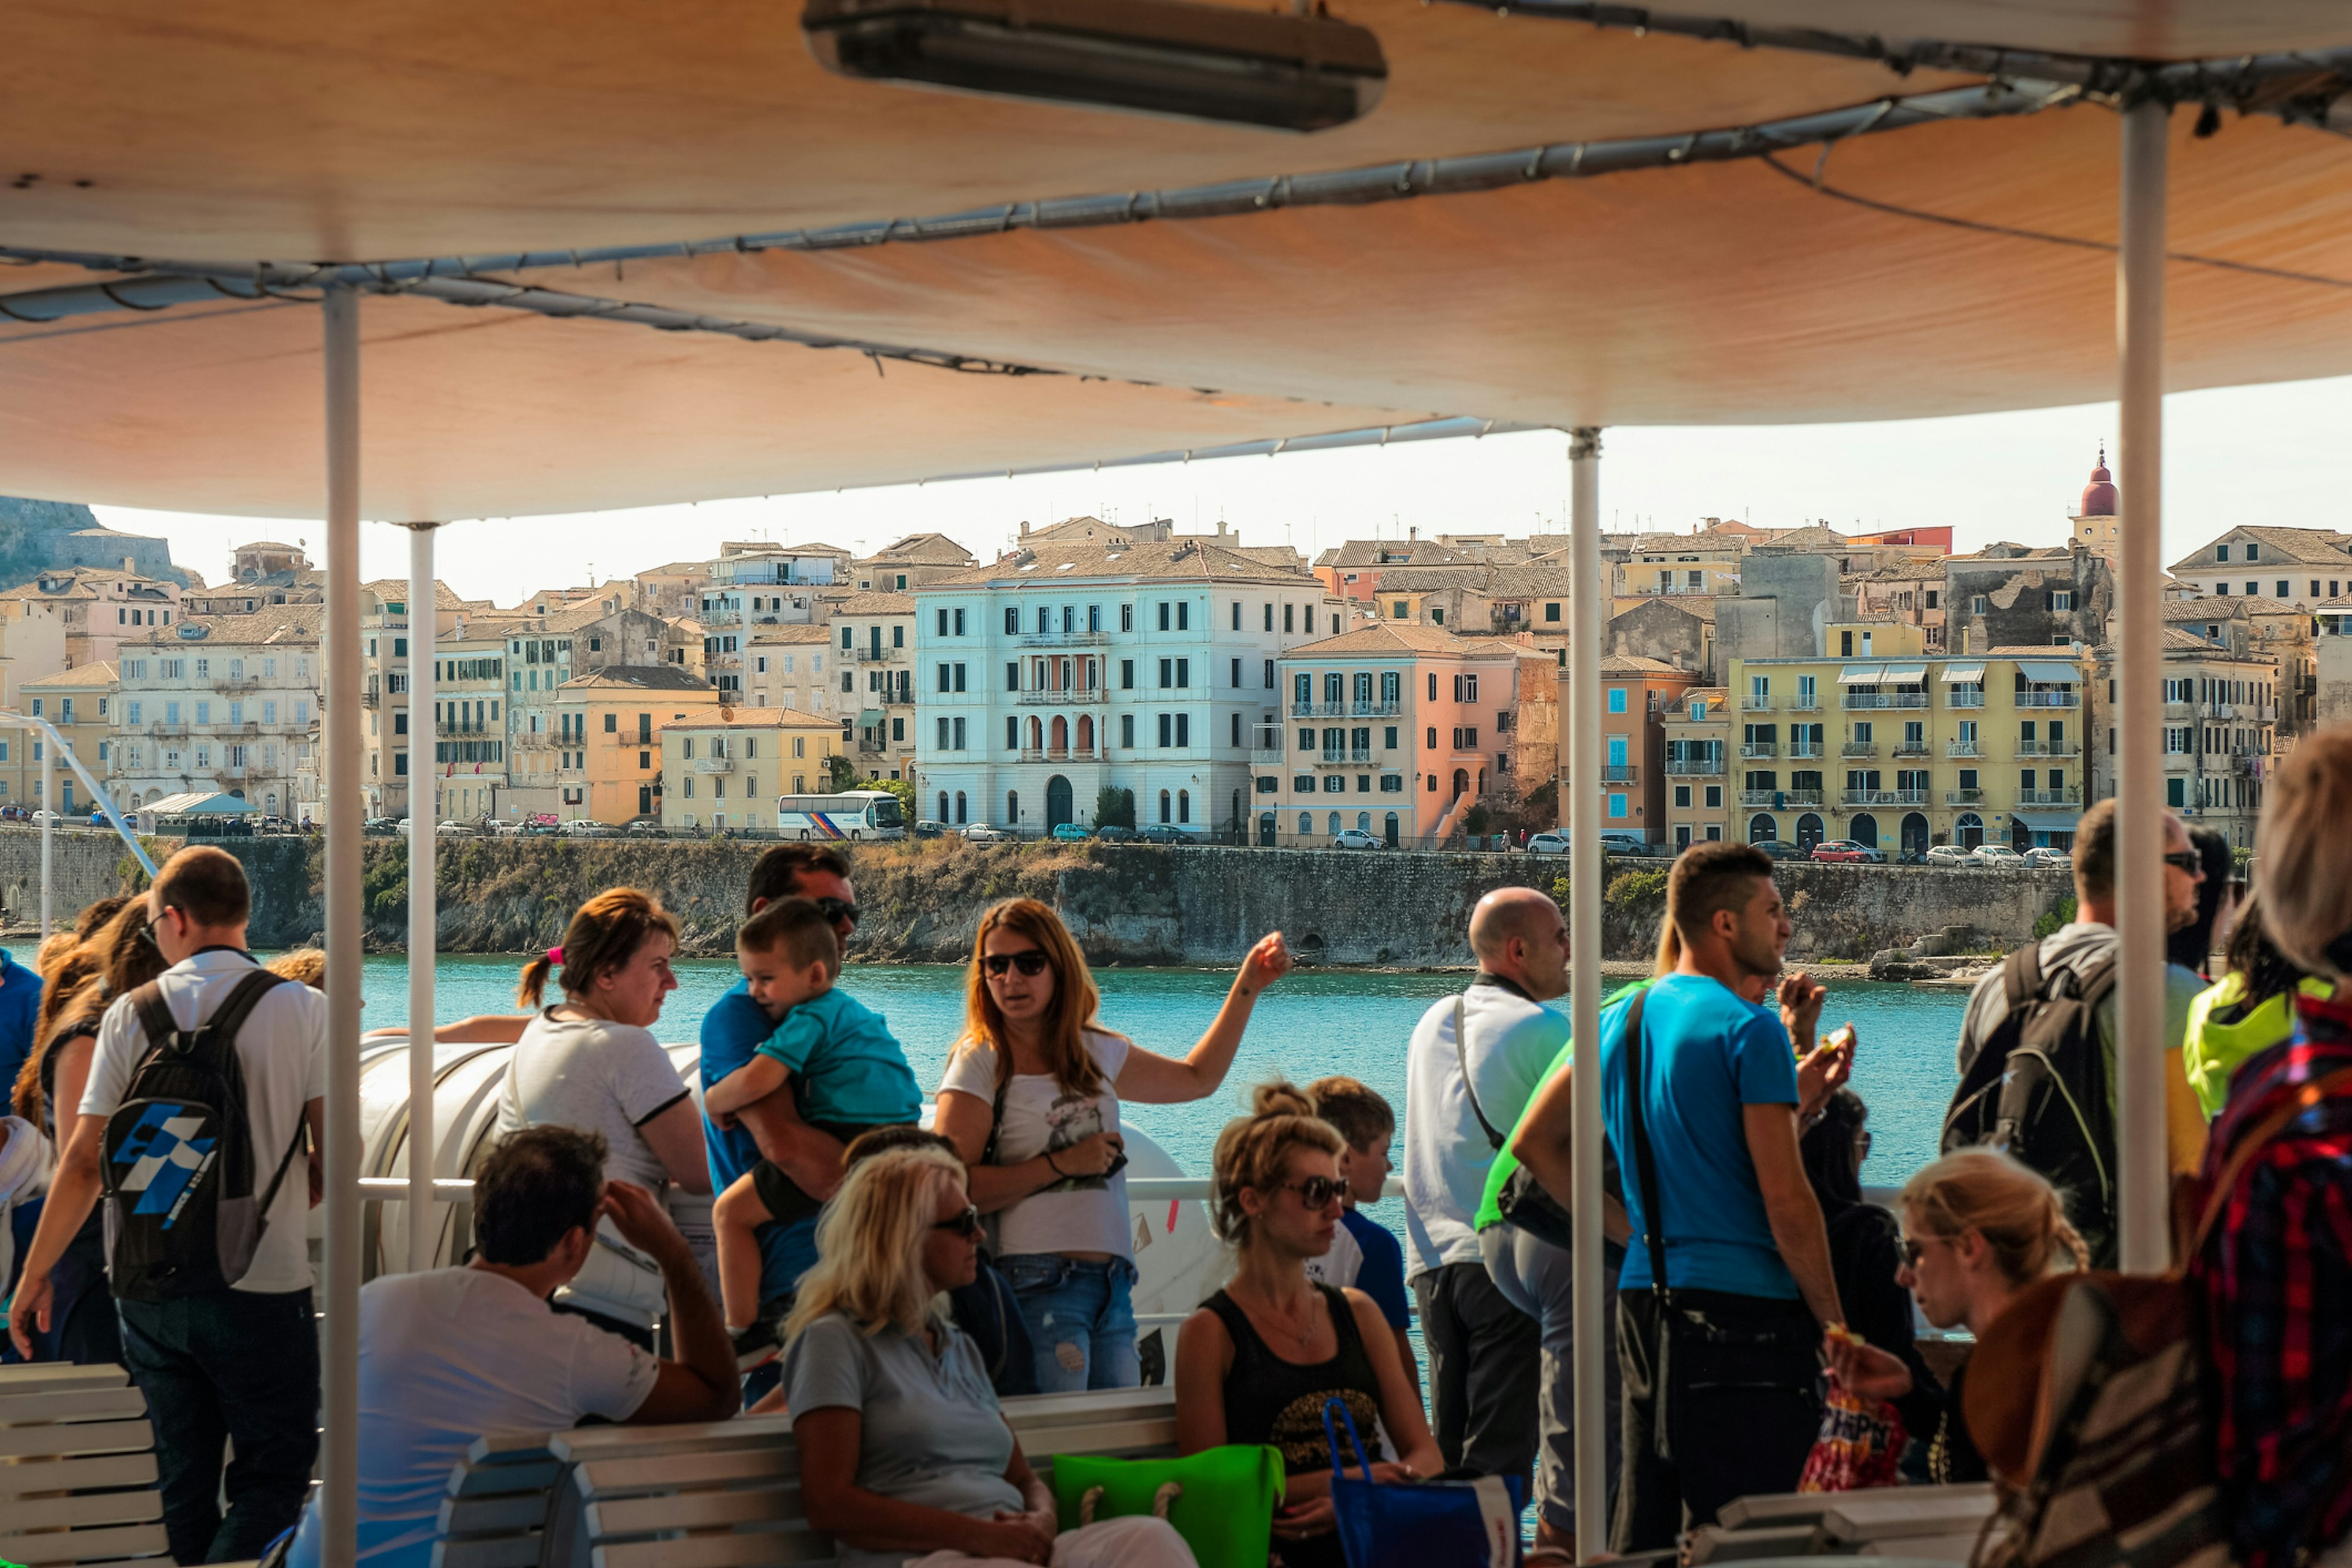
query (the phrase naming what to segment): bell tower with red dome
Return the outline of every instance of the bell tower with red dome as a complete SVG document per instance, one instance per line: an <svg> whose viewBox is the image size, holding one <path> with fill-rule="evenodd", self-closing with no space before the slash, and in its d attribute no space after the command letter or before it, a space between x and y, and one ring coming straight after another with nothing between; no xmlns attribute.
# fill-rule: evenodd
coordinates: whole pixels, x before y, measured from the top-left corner
<svg viewBox="0 0 2352 1568"><path fill-rule="evenodd" d="M2102 442L2098 460L2081 496L2070 526L2070 542L2100 555L2119 567L2119 494L2106 464Z"/></svg>

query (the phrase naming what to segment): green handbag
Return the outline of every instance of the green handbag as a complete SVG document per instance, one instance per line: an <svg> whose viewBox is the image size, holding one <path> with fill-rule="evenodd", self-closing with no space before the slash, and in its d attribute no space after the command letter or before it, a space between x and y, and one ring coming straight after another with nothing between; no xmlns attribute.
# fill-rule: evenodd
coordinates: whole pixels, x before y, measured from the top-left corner
<svg viewBox="0 0 2352 1568"><path fill-rule="evenodd" d="M1099 1519L1148 1513L1165 1518L1187 1542L1202 1568L1264 1568L1270 1552L1272 1514L1283 1492L1284 1467L1279 1450L1270 1446L1230 1445L1175 1459L1128 1460L1085 1455L1054 1456L1052 1476L1061 1529L1073 1529Z"/></svg>

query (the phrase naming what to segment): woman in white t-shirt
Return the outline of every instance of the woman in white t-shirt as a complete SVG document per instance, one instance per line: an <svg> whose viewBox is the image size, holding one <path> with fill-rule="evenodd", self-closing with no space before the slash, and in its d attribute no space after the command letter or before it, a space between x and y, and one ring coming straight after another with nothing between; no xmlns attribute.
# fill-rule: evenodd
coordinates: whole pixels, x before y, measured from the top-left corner
<svg viewBox="0 0 2352 1568"><path fill-rule="evenodd" d="M993 1220L999 1268L1013 1289L1034 1347L1039 1391L1057 1393L1137 1385L1140 1379L1131 1300L1135 1272L1119 1118L1121 1101L1176 1104L1215 1092L1229 1069L1258 994L1289 970L1292 961L1279 931L1253 947L1211 1027L1181 1059L1156 1054L1099 1026L1099 994L1077 946L1052 909L1032 899L995 904L982 916L968 979L966 1024L940 1087L936 1124L972 1168L971 1200Z"/></svg>
<svg viewBox="0 0 2352 1568"><path fill-rule="evenodd" d="M530 1020L515 1047L498 1118L500 1137L531 1125L556 1124L600 1132L609 1147L604 1177L635 1183L659 1195L667 1183L699 1194L711 1192L698 1112L684 1080L650 1029L676 980L669 964L678 939L677 922L650 893L619 887L600 893L581 907L567 928L563 945L524 967L517 1001L538 1007L550 976L557 976L564 997ZM577 1312L652 1350L654 1324L665 1308L665 1293L658 1264L626 1243L607 1220L601 1225L589 1261L551 1302L557 1310Z"/></svg>

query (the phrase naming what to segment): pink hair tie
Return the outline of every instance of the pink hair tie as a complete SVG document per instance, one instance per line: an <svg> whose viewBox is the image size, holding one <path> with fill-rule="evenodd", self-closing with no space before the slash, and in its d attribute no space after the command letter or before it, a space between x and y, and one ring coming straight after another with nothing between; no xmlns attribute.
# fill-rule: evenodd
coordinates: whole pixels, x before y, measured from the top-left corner
<svg viewBox="0 0 2352 1568"><path fill-rule="evenodd" d="M547 962L552 966L562 966L564 963L563 951L560 945L548 950L545 955Z"/></svg>

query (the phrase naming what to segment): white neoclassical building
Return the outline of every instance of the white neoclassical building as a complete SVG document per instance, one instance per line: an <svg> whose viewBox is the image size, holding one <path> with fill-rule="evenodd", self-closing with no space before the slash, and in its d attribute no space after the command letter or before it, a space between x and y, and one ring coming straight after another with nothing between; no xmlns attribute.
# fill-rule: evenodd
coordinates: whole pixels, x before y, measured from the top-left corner
<svg viewBox="0 0 2352 1568"><path fill-rule="evenodd" d="M1132 790L1137 821L1224 834L1248 819L1252 745L1258 727L1280 722L1277 658L1289 648L1343 630L1352 610L1307 574L1212 541L1177 538L1150 542L1028 545L988 564L914 585L918 815L957 826L984 822L1034 837L1066 822L1091 826L1104 787Z"/></svg>
<svg viewBox="0 0 2352 1568"><path fill-rule="evenodd" d="M176 793L220 791L242 797L262 812L296 818L319 816L320 629L323 605L289 604L253 614L183 620L120 645L107 787L121 808L132 809Z"/></svg>

